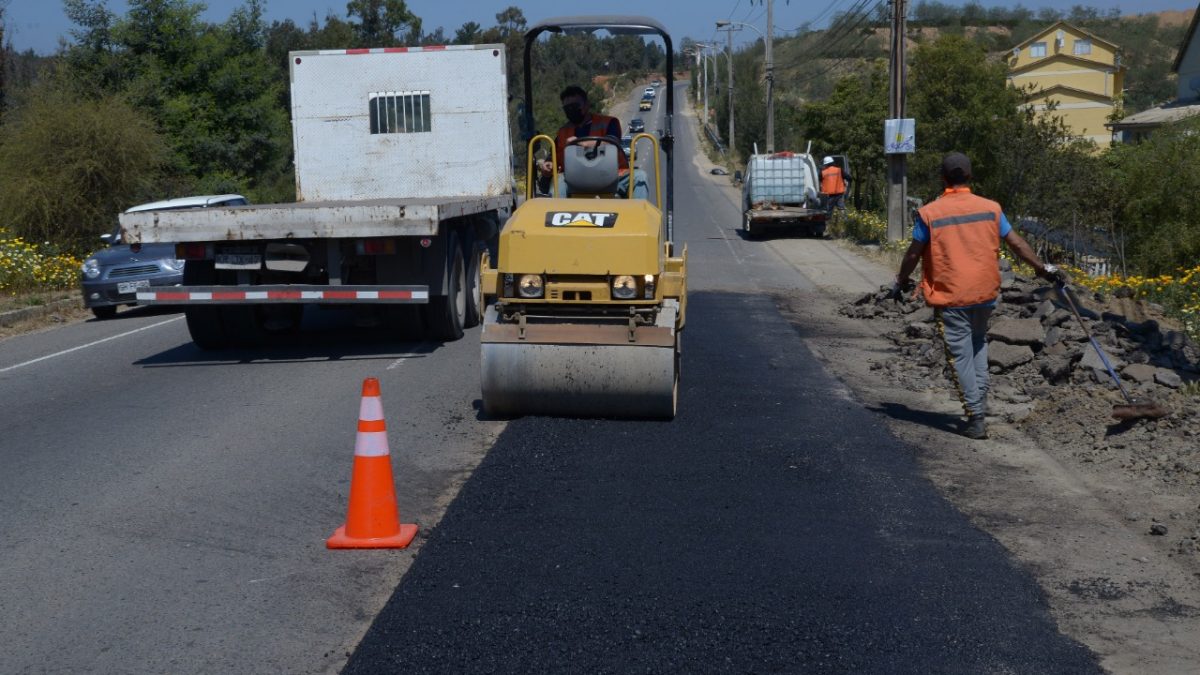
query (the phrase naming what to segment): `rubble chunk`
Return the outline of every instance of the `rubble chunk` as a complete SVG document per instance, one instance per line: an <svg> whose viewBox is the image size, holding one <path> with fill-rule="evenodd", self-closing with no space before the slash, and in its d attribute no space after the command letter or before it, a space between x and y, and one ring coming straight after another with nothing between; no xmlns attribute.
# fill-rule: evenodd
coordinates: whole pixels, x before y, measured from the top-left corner
<svg viewBox="0 0 1200 675"><path fill-rule="evenodd" d="M1013 345L1002 342L993 342L988 345L988 360L989 366L995 366L1004 371L1033 360L1034 356L1033 352L1028 345Z"/></svg>
<svg viewBox="0 0 1200 675"><path fill-rule="evenodd" d="M1045 336L1045 332L1040 322L1033 319L1000 319L988 330L988 337L993 340L1015 345L1041 345Z"/></svg>
<svg viewBox="0 0 1200 675"><path fill-rule="evenodd" d="M1171 370L1159 369L1154 374L1154 381L1159 384L1176 390L1182 386L1182 378L1178 374Z"/></svg>

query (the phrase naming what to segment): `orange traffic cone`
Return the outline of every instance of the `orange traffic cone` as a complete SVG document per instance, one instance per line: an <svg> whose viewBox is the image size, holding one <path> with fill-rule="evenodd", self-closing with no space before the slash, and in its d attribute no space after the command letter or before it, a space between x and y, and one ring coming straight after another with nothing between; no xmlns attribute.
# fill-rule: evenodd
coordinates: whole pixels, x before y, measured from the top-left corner
<svg viewBox="0 0 1200 675"><path fill-rule="evenodd" d="M363 385L346 524L338 528L326 543L329 549L360 548L403 548L409 545L418 530L416 524L400 524L381 401L379 381L375 378L366 378Z"/></svg>

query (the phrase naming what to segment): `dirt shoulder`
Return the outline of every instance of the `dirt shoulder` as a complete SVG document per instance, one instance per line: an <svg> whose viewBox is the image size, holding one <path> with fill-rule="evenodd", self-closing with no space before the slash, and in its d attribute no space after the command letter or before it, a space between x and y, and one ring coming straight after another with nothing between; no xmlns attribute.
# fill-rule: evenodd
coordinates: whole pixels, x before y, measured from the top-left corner
<svg viewBox="0 0 1200 675"><path fill-rule="evenodd" d="M1034 358L994 377L989 440L971 441L955 433L961 410L930 330L932 314L884 310L869 317L855 316L854 305L891 278L893 272L838 241L779 239L763 243L820 288L778 297L779 305L811 348L865 406L882 414L896 435L912 445L928 475L947 499L1003 544L1039 581L1061 629L1097 652L1105 668L1114 673L1182 673L1200 669L1200 499L1196 488L1200 475L1200 400L1176 389L1138 382L1175 411L1168 419L1122 427L1108 416L1119 396L1080 364L1085 347L1072 332L1060 356L1074 371L1057 385L1046 384ZM1089 303L1097 314L1116 308ZM1113 350L1125 346L1113 330ZM1152 351L1150 359L1168 358Z"/></svg>

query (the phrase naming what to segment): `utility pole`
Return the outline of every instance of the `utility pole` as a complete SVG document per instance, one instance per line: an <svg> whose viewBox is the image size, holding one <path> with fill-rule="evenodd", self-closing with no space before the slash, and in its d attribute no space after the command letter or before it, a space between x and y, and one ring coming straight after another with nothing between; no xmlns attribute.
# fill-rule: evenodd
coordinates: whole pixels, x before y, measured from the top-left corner
<svg viewBox="0 0 1200 675"><path fill-rule="evenodd" d="M767 20L765 38L765 68L767 85L766 102L767 109L766 132L766 150L768 154L774 153L774 124L773 101L774 68L772 46L773 22L773 0L766 0L767 8Z"/></svg>
<svg viewBox="0 0 1200 675"><path fill-rule="evenodd" d="M703 110L704 114L702 125L707 131L709 117L708 84L708 70L709 58L708 53L702 53L704 67L703 92ZM708 45L704 45L703 48L707 49Z"/></svg>
<svg viewBox="0 0 1200 675"><path fill-rule="evenodd" d="M906 6L907 0L890 0L893 9L891 30L890 79L889 112L890 119L900 119L905 117L906 99L905 38ZM902 153L892 153L887 155L888 169L888 199L887 204L888 216L887 237L889 241L898 241L903 238L905 219L907 188L906 175L906 163L907 155Z"/></svg>
<svg viewBox="0 0 1200 675"><path fill-rule="evenodd" d="M727 33L727 37L728 93L728 142L731 158L736 148L735 141L734 88L733 47L733 33L736 29L731 26L724 29Z"/></svg>

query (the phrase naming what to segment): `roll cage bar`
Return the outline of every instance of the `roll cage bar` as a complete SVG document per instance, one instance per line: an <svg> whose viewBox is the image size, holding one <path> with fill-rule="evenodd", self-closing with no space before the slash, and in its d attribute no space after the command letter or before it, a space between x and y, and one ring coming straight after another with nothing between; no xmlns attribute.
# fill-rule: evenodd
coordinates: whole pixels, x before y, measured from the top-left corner
<svg viewBox="0 0 1200 675"><path fill-rule="evenodd" d="M666 88L664 132L660 144L666 156L664 224L667 242L673 243L673 86L674 81L673 44L669 34L664 26L656 20L643 16L594 15L586 16L555 17L537 23L526 32L524 38L523 72L524 78L524 109L522 129L527 146L534 136L532 65L532 48L541 33L573 34L592 33L603 30L615 35L656 35L662 38L666 50L665 73Z"/></svg>

